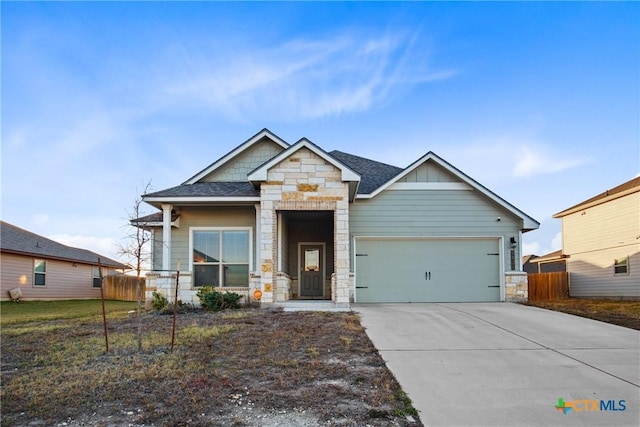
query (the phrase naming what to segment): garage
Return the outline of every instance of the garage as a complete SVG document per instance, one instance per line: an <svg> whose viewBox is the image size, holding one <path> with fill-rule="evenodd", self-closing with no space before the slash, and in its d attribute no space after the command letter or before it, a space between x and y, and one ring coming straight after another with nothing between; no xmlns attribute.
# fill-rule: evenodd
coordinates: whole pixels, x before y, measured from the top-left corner
<svg viewBox="0 0 640 427"><path fill-rule="evenodd" d="M477 302L500 301L501 265L500 239L494 238L356 238L355 249L355 276L356 282L355 301L359 303L405 302Z"/></svg>

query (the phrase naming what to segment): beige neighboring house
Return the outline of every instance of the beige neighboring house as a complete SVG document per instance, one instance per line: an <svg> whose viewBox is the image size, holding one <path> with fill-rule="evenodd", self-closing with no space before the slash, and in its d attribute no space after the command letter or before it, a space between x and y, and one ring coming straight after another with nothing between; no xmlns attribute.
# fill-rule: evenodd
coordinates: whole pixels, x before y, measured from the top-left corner
<svg viewBox="0 0 640 427"><path fill-rule="evenodd" d="M563 253L566 257L566 267L570 275L570 293L571 297L600 298L640 299L640 176L554 215L554 218L562 218Z"/></svg>
<svg viewBox="0 0 640 427"><path fill-rule="evenodd" d="M0 300L20 299L25 300L88 299L100 298L100 288L98 258L103 268L102 273L103 277L115 274L125 269L126 265L84 249L67 246L0 220Z"/></svg>

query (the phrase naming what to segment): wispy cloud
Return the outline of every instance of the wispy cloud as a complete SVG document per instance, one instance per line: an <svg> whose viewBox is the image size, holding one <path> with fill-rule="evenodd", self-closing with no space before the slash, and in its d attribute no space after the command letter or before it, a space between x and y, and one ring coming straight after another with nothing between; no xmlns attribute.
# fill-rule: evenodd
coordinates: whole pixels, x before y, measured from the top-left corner
<svg viewBox="0 0 640 427"><path fill-rule="evenodd" d="M443 147L443 155L463 170L469 171L472 176L483 177L490 181L505 179L523 179L545 175L555 174L590 163L592 160L580 153L554 146L548 143L526 137L501 136L499 137L477 139L466 144L448 147Z"/></svg>
<svg viewBox="0 0 640 427"><path fill-rule="evenodd" d="M249 120L256 117L289 120L310 119L366 110L388 99L396 88L452 78L457 72L450 70L432 69L430 65L430 53L424 49L419 49L410 34L382 34L373 37L354 33L347 33L319 40L295 40L260 50L254 46L242 46L213 53L181 47L181 65L168 75L164 91L170 102L194 105L216 111L237 120Z"/></svg>

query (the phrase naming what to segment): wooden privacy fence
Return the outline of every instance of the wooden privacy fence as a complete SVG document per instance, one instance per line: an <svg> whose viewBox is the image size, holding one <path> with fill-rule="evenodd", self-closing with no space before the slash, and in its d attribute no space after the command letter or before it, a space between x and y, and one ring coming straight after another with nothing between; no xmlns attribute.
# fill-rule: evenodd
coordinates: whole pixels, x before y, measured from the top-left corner
<svg viewBox="0 0 640 427"><path fill-rule="evenodd" d="M137 301L137 288L139 282L141 286L142 298L144 302L145 294L145 278L141 278L125 275L116 275L112 276L108 276L103 279L104 283L105 299L128 301Z"/></svg>
<svg viewBox="0 0 640 427"><path fill-rule="evenodd" d="M528 300L532 302L565 299L569 297L569 272L548 272L550 273L528 274Z"/></svg>

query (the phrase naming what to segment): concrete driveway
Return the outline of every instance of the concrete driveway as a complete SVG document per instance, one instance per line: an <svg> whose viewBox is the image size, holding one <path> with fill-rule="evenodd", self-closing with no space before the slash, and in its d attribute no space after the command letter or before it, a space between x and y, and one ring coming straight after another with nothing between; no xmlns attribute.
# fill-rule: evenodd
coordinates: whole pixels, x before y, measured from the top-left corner
<svg viewBox="0 0 640 427"><path fill-rule="evenodd" d="M574 316L511 303L439 303L435 304L354 304L353 310L359 313L368 335L420 414L421 419L426 426L636 426L640 425L640 332L634 330ZM555 407L561 397L565 406L574 405L566 414Z"/></svg>

